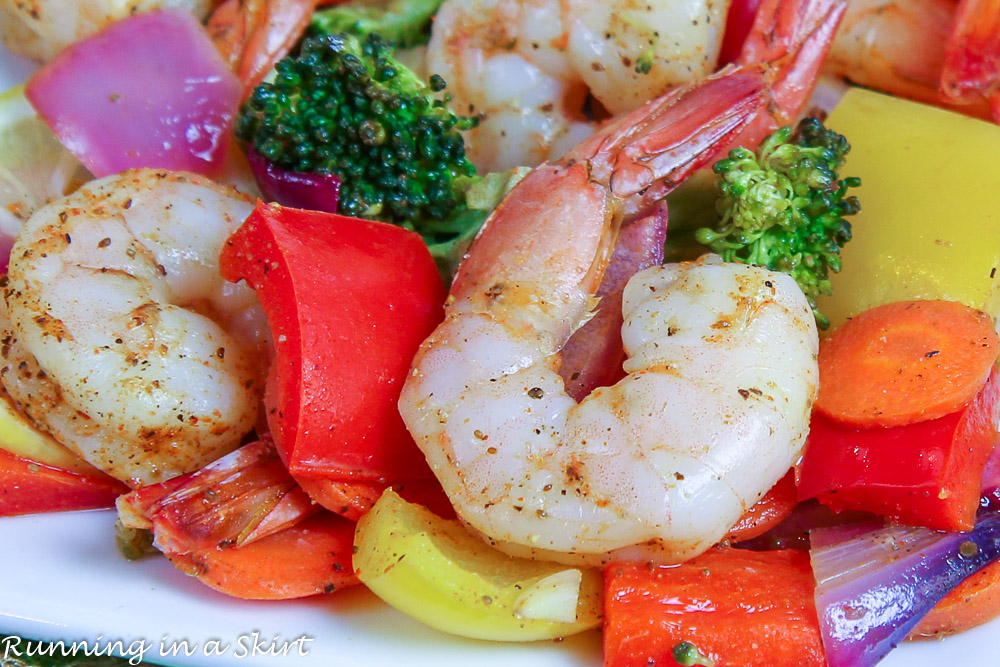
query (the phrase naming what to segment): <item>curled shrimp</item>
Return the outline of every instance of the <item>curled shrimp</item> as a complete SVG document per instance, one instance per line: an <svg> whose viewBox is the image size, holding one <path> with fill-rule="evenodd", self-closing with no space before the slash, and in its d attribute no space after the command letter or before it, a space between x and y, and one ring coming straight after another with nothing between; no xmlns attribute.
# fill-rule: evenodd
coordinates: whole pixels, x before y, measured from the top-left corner
<svg viewBox="0 0 1000 667"><path fill-rule="evenodd" d="M623 295L625 377L611 387L599 388L578 402L569 397L559 373L561 349L594 309L594 297L620 225L644 210L741 133L753 127L772 101L767 79L758 66L745 65L672 92L613 123L556 162L537 167L506 198L488 220L458 272L446 306L446 319L419 350L400 399L400 412L462 519L492 543L509 553L561 560L601 561L609 557L650 557L677 562L691 557L716 542L788 469L800 455L817 386L817 332L805 298L791 278L768 270L711 260L645 269L630 280ZM787 2L776 18L813 17L804 48L812 48L811 38L828 40L843 4Z"/></svg>
<svg viewBox="0 0 1000 667"><path fill-rule="evenodd" d="M595 113L629 113L671 87L702 78L715 69L727 3L710 0L615 0L445 0L435 20L427 55L429 71L445 78L456 112L480 117L480 126L467 134L468 154L479 170L496 171L559 157L596 129Z"/></svg>
<svg viewBox="0 0 1000 667"><path fill-rule="evenodd" d="M0 39L9 50L43 62L48 61L69 44L95 33L115 21L141 12L170 7L186 8L201 19L207 14L216 0L0 0Z"/></svg>
<svg viewBox="0 0 1000 667"><path fill-rule="evenodd" d="M143 169L93 181L71 195L39 209L27 220L15 243L4 288L0 380L17 405L34 423L98 468L133 486L157 482L198 468L236 447L254 424L261 390L262 360L257 341L264 320L254 293L248 287L225 282L219 274L218 257L224 242L252 210L252 201L234 190L220 187L197 175Z"/></svg>
<svg viewBox="0 0 1000 667"><path fill-rule="evenodd" d="M987 118L992 114L987 100L1000 85L1000 5L996 0L969 0L958 5L952 0L849 0L847 11L831 48L825 65L828 72L856 83L902 97L934 105L949 107L967 114ZM1000 98L994 98L994 104L1000 104ZM993 115L1000 119L1000 109Z"/></svg>

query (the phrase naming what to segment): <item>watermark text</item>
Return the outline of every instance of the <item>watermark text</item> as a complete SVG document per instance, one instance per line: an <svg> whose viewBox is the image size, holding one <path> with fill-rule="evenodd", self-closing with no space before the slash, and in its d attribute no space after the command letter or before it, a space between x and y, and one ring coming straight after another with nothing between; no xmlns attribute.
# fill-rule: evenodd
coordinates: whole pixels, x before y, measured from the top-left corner
<svg viewBox="0 0 1000 667"><path fill-rule="evenodd" d="M233 658L307 656L315 639L306 635L288 638L277 635L269 636L257 630L228 639L214 638L198 641L164 635L156 642L147 639L121 640L107 640L102 636L89 640L43 642L12 636L0 638L0 667L5 667L15 658L29 658L46 657L50 658L116 656L126 659L132 665L138 665L145 660L155 662L170 658L200 656L229 656Z"/></svg>

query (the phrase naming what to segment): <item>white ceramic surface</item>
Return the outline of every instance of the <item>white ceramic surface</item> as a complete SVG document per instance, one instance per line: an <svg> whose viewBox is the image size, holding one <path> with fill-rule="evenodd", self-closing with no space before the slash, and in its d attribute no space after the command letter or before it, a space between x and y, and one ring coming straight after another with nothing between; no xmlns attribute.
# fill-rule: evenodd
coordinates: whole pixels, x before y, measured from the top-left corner
<svg viewBox="0 0 1000 667"><path fill-rule="evenodd" d="M320 599L286 602L247 602L224 597L177 571L162 557L130 564L118 555L113 541L113 512L102 511L0 519L0 633L52 640L86 640L91 647L104 650L110 641L121 640L128 657L136 655L142 645L145 660L169 665L262 666L311 664L320 667L596 667L601 664L599 635L595 632L558 642L505 645L454 638L428 628L391 609L363 589L351 589ZM937 667L948 664L1000 666L1000 653L996 648L1000 620L952 639L901 646L883 662L886 667ZM24 80L34 68L31 64L0 48L0 91ZM168 648L185 639L192 655L174 654ZM266 654L285 644L289 648L283 656ZM0 641L0 664L5 650L19 648Z"/></svg>

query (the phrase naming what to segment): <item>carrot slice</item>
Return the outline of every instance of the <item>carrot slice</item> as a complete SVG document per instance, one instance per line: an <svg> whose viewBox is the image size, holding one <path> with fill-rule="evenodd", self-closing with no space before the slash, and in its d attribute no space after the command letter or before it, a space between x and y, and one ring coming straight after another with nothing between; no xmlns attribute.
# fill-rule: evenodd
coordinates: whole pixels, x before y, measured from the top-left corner
<svg viewBox="0 0 1000 667"><path fill-rule="evenodd" d="M933 608L920 622L909 635L908 639L940 638L967 630L987 622L1000 615L1000 562L995 562L970 576L955 588Z"/></svg>
<svg viewBox="0 0 1000 667"><path fill-rule="evenodd" d="M982 312L952 301L926 300L890 303L867 311L849 321L821 342L819 356L821 390L814 409L830 419L861 428L902 426L941 417L958 411L970 402L984 385L997 356L998 338L990 317Z"/></svg>
<svg viewBox="0 0 1000 667"><path fill-rule="evenodd" d="M647 667L651 665L676 665L677 651L697 652L717 667L773 667L780 664L801 667L823 667L825 660L814 601L814 581L807 553L796 550L756 552L739 549L714 549L676 567L654 567L638 563L612 563L605 571L604 667Z"/></svg>
<svg viewBox="0 0 1000 667"><path fill-rule="evenodd" d="M214 589L237 598L262 600L289 599L330 592L357 583L352 566L352 555L355 524L335 515L324 513L312 517L292 527L241 547L201 549L183 554L166 554L169 560L182 571L197 578Z"/></svg>

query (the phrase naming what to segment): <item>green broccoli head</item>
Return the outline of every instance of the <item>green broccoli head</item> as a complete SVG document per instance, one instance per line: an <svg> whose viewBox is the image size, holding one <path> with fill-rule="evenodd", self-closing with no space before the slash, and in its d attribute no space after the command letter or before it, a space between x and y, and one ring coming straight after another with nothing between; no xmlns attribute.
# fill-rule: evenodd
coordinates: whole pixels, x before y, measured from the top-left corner
<svg viewBox="0 0 1000 667"><path fill-rule="evenodd" d="M299 55L279 61L273 82L260 84L240 108L235 133L269 161L289 171L338 175L342 183L338 211L346 215L387 221L413 228L415 221L446 218L463 201L455 179L475 175L475 168L466 157L461 130L472 128L476 120L453 115L439 95L445 84L438 76L425 83L394 59L392 43L375 34L362 40L347 34L316 36L303 41Z"/></svg>
<svg viewBox="0 0 1000 667"><path fill-rule="evenodd" d="M696 231L696 239L726 260L763 266L790 274L802 289L812 307L819 327L825 329L830 321L817 309L816 298L832 292L829 274L841 270L840 249L851 239L851 224L844 218L858 212L861 208L857 197L846 195L848 189L861 185L858 178L839 178L838 173L850 148L844 137L828 129L817 118L805 118L793 132L791 127L781 128L763 141L755 153L745 149L736 149L714 165L719 191L717 206L722 221L717 229L702 228Z"/></svg>
<svg viewBox="0 0 1000 667"><path fill-rule="evenodd" d="M370 34L376 33L392 41L402 48L408 48L428 42L431 21L444 0L361 0L319 10L314 13L310 23L309 32L314 35L323 34L332 35L344 32L363 38Z"/></svg>

